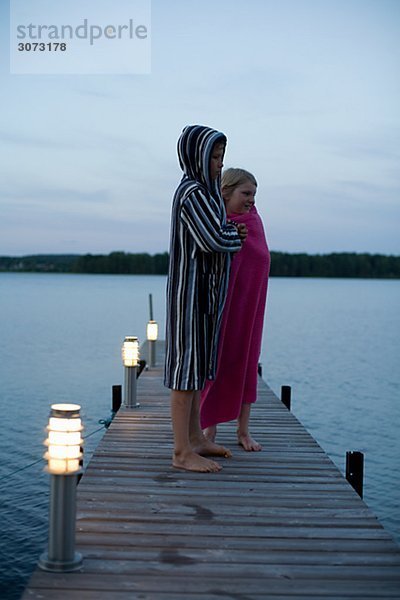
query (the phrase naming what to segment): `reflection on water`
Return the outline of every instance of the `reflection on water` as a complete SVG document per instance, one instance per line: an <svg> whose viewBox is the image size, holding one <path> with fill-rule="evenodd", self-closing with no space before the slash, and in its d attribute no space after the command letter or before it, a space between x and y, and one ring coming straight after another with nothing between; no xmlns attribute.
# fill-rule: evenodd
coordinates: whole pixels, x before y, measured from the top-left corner
<svg viewBox="0 0 400 600"><path fill-rule="evenodd" d="M18 274L0 273L0 326L2 341L0 348L0 379L2 383L2 434L0 438L1 463L0 468L2 539L0 550L0 597L9 600L18 598L47 541L48 478L40 462L11 476L16 471L38 460L43 452L43 442L50 403L63 401L80 403L87 435L99 429L98 420L109 416L111 405L111 386L122 382L123 372L119 350L125 335L136 335L143 341L148 318L148 294L152 292L155 318L164 332L164 306L165 278L157 276L109 276ZM346 450L362 450L365 454L365 499L390 533L400 542L400 524L399 520L400 488L398 461L400 443L396 432L400 418L400 376L396 360L399 354L400 313L400 281L272 279L270 283L262 356L264 377L279 396L281 384L292 385L292 410L343 472ZM102 436L101 431L86 439L86 461Z"/></svg>
<svg viewBox="0 0 400 600"><path fill-rule="evenodd" d="M400 419L400 373L398 367L400 323L400 281L301 279L272 279L265 325L264 346L262 355L265 377L279 396L281 383L292 385L292 410L312 434L340 469L344 473L346 450L359 450L365 454L364 499L396 541L400 544L400 471L399 467L400 441L398 430Z"/></svg>

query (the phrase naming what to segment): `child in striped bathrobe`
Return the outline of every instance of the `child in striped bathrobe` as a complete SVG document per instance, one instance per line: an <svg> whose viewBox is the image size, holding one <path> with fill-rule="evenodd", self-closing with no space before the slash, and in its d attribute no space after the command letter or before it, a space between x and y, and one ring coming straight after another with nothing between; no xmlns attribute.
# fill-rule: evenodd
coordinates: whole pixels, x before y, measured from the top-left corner
<svg viewBox="0 0 400 600"><path fill-rule="evenodd" d="M184 175L174 195L171 220L170 255L167 289L165 385L171 389L171 414L174 437L173 466L191 471L212 472L220 470L220 465L204 455L230 456L230 451L205 438L200 427L199 412L200 394L207 380L215 378L218 339L223 307L226 299L231 256L241 248L241 239L245 239L246 228L227 224L224 203L220 194L220 177L226 143L224 134L208 127L194 125L185 128L178 141L178 157Z"/></svg>

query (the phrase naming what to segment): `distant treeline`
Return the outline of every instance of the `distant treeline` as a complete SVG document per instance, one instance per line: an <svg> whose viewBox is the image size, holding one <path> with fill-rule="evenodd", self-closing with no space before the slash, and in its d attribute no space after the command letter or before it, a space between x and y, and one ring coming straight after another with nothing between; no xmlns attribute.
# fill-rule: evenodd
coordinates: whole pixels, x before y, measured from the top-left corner
<svg viewBox="0 0 400 600"><path fill-rule="evenodd" d="M80 256L73 262L71 271L77 273L95 273L118 274L166 274L168 270L168 266L169 256L167 252L160 254L151 255L146 253L133 254L121 252L113 252L108 255L93 255L89 254Z"/></svg>
<svg viewBox="0 0 400 600"><path fill-rule="evenodd" d="M279 252L271 252L271 275L286 277L325 277L348 278L400 278L400 256L390 256L377 254L335 253L320 255L311 255L302 253L294 254Z"/></svg>
<svg viewBox="0 0 400 600"><path fill-rule="evenodd" d="M25 272L38 272L103 274L152 274L163 275L168 272L168 252L158 254L113 252L107 255L37 255L18 257L0 257L0 271ZM271 276L290 277L325 277L348 278L400 278L400 256L390 256L377 254L335 253L320 255L311 255L303 253L294 254L281 252L271 252Z"/></svg>
<svg viewBox="0 0 400 600"><path fill-rule="evenodd" d="M0 271L39 272L70 273L105 274L167 274L169 257L167 252L160 254L151 255L147 253L134 254L122 252L113 252L107 255L88 254L82 255L35 255L19 257L0 257Z"/></svg>

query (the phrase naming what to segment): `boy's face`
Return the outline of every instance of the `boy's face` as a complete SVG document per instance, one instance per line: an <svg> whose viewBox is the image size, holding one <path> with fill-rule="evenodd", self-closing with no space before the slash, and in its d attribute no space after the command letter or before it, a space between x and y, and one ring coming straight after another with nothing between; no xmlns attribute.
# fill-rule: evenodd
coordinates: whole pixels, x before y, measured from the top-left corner
<svg viewBox="0 0 400 600"><path fill-rule="evenodd" d="M211 153L210 166L210 173L213 180L217 178L221 173L223 165L223 160L225 149L225 145L221 143L215 144L213 148Z"/></svg>

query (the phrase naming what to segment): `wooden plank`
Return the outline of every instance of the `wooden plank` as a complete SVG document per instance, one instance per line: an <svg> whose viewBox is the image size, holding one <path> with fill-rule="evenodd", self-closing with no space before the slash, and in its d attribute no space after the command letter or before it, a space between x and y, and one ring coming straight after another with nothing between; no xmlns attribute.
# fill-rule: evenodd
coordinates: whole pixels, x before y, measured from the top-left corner
<svg viewBox="0 0 400 600"><path fill-rule="evenodd" d="M340 550L336 551L331 550L323 552L307 549L304 545L294 549L282 548L270 550L267 557L262 553L254 553L252 548L246 551L242 548L230 548L229 552L216 548L209 548L201 547L196 549L185 547L185 555L194 561L206 563L211 561L215 564L220 563L234 564L238 563L263 564L328 565L335 566L371 565L400 566L400 559L398 555L387 553L378 554L371 552L352 552ZM139 560L155 561L161 551L159 547L122 548L111 546L86 546L85 557L93 559L104 560L141 561ZM168 549L171 545L167 543L162 549Z"/></svg>
<svg viewBox="0 0 400 600"><path fill-rule="evenodd" d="M217 459L223 466L221 473L203 474L178 471L171 467L172 437L169 413L169 392L162 386L162 370L158 368L143 373L138 383L139 408L120 411L101 441L78 488L77 549L84 555L84 567L81 573L55 574L35 571L23 598L69 600L147 600L202 600L278 598L282 600L308 599L400 598L400 550L315 440L283 405L263 381L259 379L259 399L253 409L253 432L263 445L261 453L247 453L238 447L234 424L224 424L219 429L219 440L233 450L233 459Z"/></svg>
<svg viewBox="0 0 400 600"><path fill-rule="evenodd" d="M186 597L194 594L207 599L213 596L244 599L253 598L269 598L285 594L293 597L312 597L316 595L328 598L342 598L345 593L348 597L381 599L386 598L398 598L399 588L395 581L378 581L348 578L337 579L321 578L298 578L292 579L280 576L268 577L227 577L217 573L215 577L198 576L189 581L184 574L184 565L180 567L169 567L170 572L162 576L154 572L145 576L140 573L130 576L123 574L98 573L58 575L50 578L46 574L37 572L32 579L31 590L34 586L38 590L48 589L54 594L52 598L59 598L59 590L70 590L70 598L82 598L82 591L87 590L92 591L125 592L127 598L143 598L142 593L147 593L149 598L166 595L173 599L179 593ZM175 577L171 572L176 570Z"/></svg>
<svg viewBox="0 0 400 600"><path fill-rule="evenodd" d="M139 551L145 548L162 548L172 546L188 549L197 548L208 550L215 550L224 553L234 550L252 550L254 556L263 561L269 562L276 551L286 552L289 559L294 552L301 556L306 552L333 553L347 553L358 556L369 555L392 557L395 564L398 559L398 554L393 553L393 542L387 538L380 540L364 540L354 539L340 540L309 538L305 539L293 538L268 538L234 537L221 539L173 534L167 536L147 534L134 536L118 532L105 535L101 531L89 532L76 533L80 548L102 548L106 553L109 549L118 548L119 552L131 552L132 548Z"/></svg>
<svg viewBox="0 0 400 600"><path fill-rule="evenodd" d="M322 597L311 592L306 595L299 593L293 592L288 595L276 594L271 591L263 591L249 595L230 594L222 590L217 590L215 593L211 592L206 595L207 600L221 600L221 598L231 598L235 600L242 600L255 599L264 600L267 598L279 598L279 600L303 600L307 598L314 600L324 600L329 597L332 600L353 600L356 598L371 598L377 600L382 600L385 598L393 598L398 599L398 596L385 594L380 596L376 595L348 595L342 591L337 595L333 595L325 593ZM148 593L144 592L129 592L129 596L123 591L99 590L93 591L81 590L79 597L80 600L123 600L128 597L131 600L152 600L156 597L153 592ZM171 593L163 590L157 591L157 598L164 600L204 600L205 596L202 591L199 593L177 590ZM33 600L55 600L54 591L46 589L30 590L30 598ZM57 600L69 600L71 597L71 591L57 590Z"/></svg>

